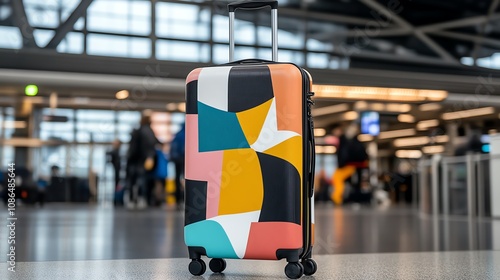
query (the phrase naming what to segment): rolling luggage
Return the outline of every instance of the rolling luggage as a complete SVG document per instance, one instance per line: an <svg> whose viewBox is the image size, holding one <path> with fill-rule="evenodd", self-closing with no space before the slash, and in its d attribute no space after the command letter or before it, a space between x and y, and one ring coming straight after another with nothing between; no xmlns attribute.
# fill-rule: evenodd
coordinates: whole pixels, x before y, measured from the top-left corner
<svg viewBox="0 0 500 280"><path fill-rule="evenodd" d="M208 266L215 273L223 271L226 267L225 259L287 260L285 275L294 279L314 274L317 267L311 256L314 239L313 187L314 163L314 142L311 109L312 104L311 77L305 70L293 64L277 62L277 1L244 1L229 4L230 32L230 64L195 69L188 76L186 82L185 221L184 235L190 258L189 271L194 275L201 275L207 270L202 255L212 258ZM234 13L236 9L255 9L272 6L273 61L249 60L233 61L234 47Z"/></svg>

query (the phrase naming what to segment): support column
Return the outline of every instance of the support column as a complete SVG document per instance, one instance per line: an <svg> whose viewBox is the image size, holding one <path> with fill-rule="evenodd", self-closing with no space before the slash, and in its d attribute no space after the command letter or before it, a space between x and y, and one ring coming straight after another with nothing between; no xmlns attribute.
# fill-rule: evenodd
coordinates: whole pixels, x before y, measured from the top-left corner
<svg viewBox="0 0 500 280"><path fill-rule="evenodd" d="M31 131L33 119L32 116L33 109L33 105L29 97L19 97L15 102L14 107L15 113L15 129L12 138L32 138ZM29 154L29 148L26 146L16 146L14 150L14 161L17 167L25 167L32 170L31 158Z"/></svg>

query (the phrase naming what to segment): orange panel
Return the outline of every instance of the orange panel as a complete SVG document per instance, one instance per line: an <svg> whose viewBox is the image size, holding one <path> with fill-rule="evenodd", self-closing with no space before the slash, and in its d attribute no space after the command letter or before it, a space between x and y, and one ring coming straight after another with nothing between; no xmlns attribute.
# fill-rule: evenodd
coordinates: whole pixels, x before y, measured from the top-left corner
<svg viewBox="0 0 500 280"><path fill-rule="evenodd" d="M302 99L303 101L302 92L302 76L300 71L296 66L289 64L272 64L267 66L270 68L274 95L276 99L277 120L278 124L278 130L286 130L293 131L301 135L302 135Z"/></svg>
<svg viewBox="0 0 500 280"><path fill-rule="evenodd" d="M298 224L286 222L259 222L257 223L252 223L251 226L246 251L244 258L247 259L253 259L276 260L276 251L279 249L295 249L302 248L302 227Z"/></svg>

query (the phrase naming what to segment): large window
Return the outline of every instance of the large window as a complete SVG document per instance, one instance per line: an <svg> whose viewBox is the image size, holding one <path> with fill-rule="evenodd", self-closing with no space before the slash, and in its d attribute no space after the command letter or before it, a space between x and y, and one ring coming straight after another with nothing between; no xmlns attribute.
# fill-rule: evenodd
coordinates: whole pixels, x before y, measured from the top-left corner
<svg viewBox="0 0 500 280"><path fill-rule="evenodd" d="M183 4L158 2L156 6L156 35L159 37L174 38L189 39L208 40L210 37L210 8L196 5L189 5Z"/></svg>
<svg viewBox="0 0 500 280"><path fill-rule="evenodd" d="M93 0L87 10L57 46L57 51L63 53L176 61L211 63L226 63L228 59L228 45L229 37L227 9L225 1L189 1L167 0L158 1L136 0ZM280 16L279 42L280 46L279 60L315 68L339 68L348 67L349 63L333 55L333 44L325 39L317 39L327 33L329 27L342 28L342 25L311 20L306 24L303 18ZM258 13L243 11L238 11L235 22L235 40L236 44L235 59L258 58L271 59L271 34L269 9ZM39 47L44 48L52 40L58 27L67 20L81 2L77 0L55 0L51 1L23 0L29 22L33 29L34 40ZM23 40L18 28L10 26L0 26L0 48L18 49L23 47ZM3 4L0 0L0 21L11 16L12 10L9 5ZM74 136L87 138L81 133Z"/></svg>
<svg viewBox="0 0 500 280"><path fill-rule="evenodd" d="M148 35L151 31L151 26L150 22L151 14L151 1L112 0L94 0L87 12L87 27L89 31L95 31L117 33L128 35Z"/></svg>

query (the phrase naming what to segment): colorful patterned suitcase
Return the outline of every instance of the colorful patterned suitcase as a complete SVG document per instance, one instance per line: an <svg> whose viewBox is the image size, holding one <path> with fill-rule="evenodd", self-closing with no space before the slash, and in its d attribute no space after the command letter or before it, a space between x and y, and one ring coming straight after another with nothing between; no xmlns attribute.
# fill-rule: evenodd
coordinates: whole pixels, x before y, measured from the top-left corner
<svg viewBox="0 0 500 280"><path fill-rule="evenodd" d="M271 6L273 26L273 61L253 60L243 60L222 65L195 69L188 76L186 82L186 117L185 224L184 235L190 258L189 271L194 275L202 275L207 269L201 256L212 258L208 266L215 273L222 272L226 266L225 259L248 259L271 260L286 259L285 275L294 279L315 273L317 266L311 258L314 228L313 199L314 145L312 117L310 113L312 104L311 79L307 72L294 64L275 62L277 57L277 1L245 1L230 4L230 61L233 61L234 47L233 26L235 9L252 9Z"/></svg>

